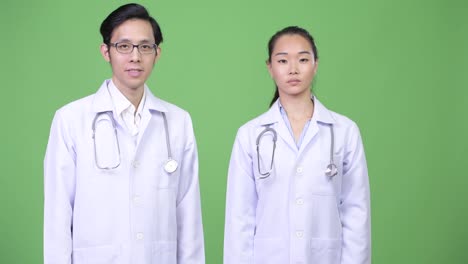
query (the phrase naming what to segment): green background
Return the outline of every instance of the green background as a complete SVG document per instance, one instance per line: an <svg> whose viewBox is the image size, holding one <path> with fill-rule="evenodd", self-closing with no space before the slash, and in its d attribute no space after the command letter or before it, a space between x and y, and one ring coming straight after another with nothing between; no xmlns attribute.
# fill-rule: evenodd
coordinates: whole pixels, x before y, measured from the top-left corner
<svg viewBox="0 0 468 264"><path fill-rule="evenodd" d="M465 161L468 156L467 93L468 2L460 0L371 0L343 1L337 0L185 1L162 0L158 1L141 1L157 19L161 25L165 39L162 56L147 84L155 94L188 110L192 115L199 148L201 188L207 263L222 263L224 212L227 167L235 134L240 125L267 110L274 88L265 66L267 40L274 32L288 25L299 25L308 29L316 39L320 57L319 69L314 88L321 101L330 108L355 120L361 129L368 161L372 198L372 215L373 263L468 263L467 191L468 180ZM51 120L56 109L69 102L95 92L104 79L110 77L110 68L98 52L101 39L98 30L102 19L124 1L23 1L3 0L0 4L1 106L0 239L0 263L42 263L43 161Z"/></svg>

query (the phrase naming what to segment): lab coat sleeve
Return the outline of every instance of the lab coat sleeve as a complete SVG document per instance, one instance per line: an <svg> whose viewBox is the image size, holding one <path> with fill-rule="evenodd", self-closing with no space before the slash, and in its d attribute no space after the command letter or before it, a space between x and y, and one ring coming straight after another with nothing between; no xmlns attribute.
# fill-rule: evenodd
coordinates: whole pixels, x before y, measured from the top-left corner
<svg viewBox="0 0 468 264"><path fill-rule="evenodd" d="M249 154L246 148L247 143L242 140L247 141L248 136L239 131L234 144L231 156L228 173L226 201L225 224L224 247L224 264L250 264L254 262L254 245L255 225L257 201L257 194L255 184L255 179L252 169L252 158Z"/></svg>
<svg viewBox="0 0 468 264"><path fill-rule="evenodd" d="M370 195L367 165L361 137L357 127L354 123L349 132L347 145L343 162L343 175L340 210L343 232L342 264L371 264L371 241L370 208Z"/></svg>
<svg viewBox="0 0 468 264"><path fill-rule="evenodd" d="M177 263L182 264L205 264L204 245L204 241L201 210L199 185L198 174L198 158L196 142L193 130L191 117L187 114L185 122L185 134L187 137L187 142L180 165L181 167L179 190L177 197L177 221L178 225L177 244Z"/></svg>
<svg viewBox="0 0 468 264"><path fill-rule="evenodd" d="M48 143L44 163L44 264L64 264L71 263L72 249L72 223L73 207L75 184L75 160L74 149L67 126L59 110L55 115L52 124Z"/></svg>

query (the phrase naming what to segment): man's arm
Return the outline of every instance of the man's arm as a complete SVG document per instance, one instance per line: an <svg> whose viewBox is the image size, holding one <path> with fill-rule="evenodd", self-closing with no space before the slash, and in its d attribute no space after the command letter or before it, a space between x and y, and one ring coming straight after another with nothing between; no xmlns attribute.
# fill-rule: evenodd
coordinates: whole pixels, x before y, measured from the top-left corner
<svg viewBox="0 0 468 264"><path fill-rule="evenodd" d="M72 142L61 113L58 111L55 116L52 124L44 162L44 264L70 264L72 253L72 224L73 206L75 190L75 155Z"/></svg>
<svg viewBox="0 0 468 264"><path fill-rule="evenodd" d="M179 188L179 192L177 196L177 223L178 227L177 242L177 263L182 264L205 264L204 245L204 241L201 210L199 185L198 174L198 159L197 148L190 116L187 115L185 122L185 131L188 138L181 162L181 167Z"/></svg>

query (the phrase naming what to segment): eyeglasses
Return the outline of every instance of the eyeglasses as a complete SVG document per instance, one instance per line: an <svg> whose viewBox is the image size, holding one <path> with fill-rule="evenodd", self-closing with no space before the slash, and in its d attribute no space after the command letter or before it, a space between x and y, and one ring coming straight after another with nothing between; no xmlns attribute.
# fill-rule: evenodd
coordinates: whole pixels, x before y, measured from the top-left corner
<svg viewBox="0 0 468 264"><path fill-rule="evenodd" d="M134 48L137 47L138 51L142 54L153 54L158 46L155 44L148 44L146 43L135 45L131 43L127 42L118 42L116 43L110 43L111 46L115 47L118 52L123 54L127 54L132 53Z"/></svg>

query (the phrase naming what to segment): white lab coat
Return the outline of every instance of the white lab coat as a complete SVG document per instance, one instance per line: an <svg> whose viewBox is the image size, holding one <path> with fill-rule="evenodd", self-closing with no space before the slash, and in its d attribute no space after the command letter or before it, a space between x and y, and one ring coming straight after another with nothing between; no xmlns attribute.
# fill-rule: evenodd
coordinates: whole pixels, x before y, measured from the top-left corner
<svg viewBox="0 0 468 264"><path fill-rule="evenodd" d="M313 116L299 150L281 115L277 101L269 111L245 124L239 129L234 145L229 167L226 206L224 249L224 264L231 264L299 264L371 264L370 223L370 199L367 167L362 142L358 128L354 122L343 116L328 110L315 98L315 106ZM268 125L277 131L277 139L273 170L268 178L260 179L257 160L256 141L258 136ZM260 165L263 174L270 169L273 144L272 133L266 133L260 141ZM333 151L335 163L338 167L338 174L331 179L325 175L325 170L330 161L331 134L329 125L333 125L335 146Z"/></svg>
<svg viewBox="0 0 468 264"><path fill-rule="evenodd" d="M67 105L57 111L52 124L44 165L45 200L44 205L44 264L167 264L176 263L181 264L204 263L204 245L198 177L198 162L197 149L190 116L187 112L154 96L146 86L146 102L143 109L139 135L134 137L128 132L122 119L115 114L113 104L107 89L107 79L96 93ZM102 170L97 167L92 134L92 124L97 112L111 111L116 124L120 149L120 166L112 170ZM98 158L102 163L118 161L118 152L115 146L115 137L109 122L103 122L99 129L104 129L106 134L101 136L96 142ZM162 112L166 112L169 128L169 135L173 158L179 162L179 168L172 174L167 173L163 168L168 156Z"/></svg>

